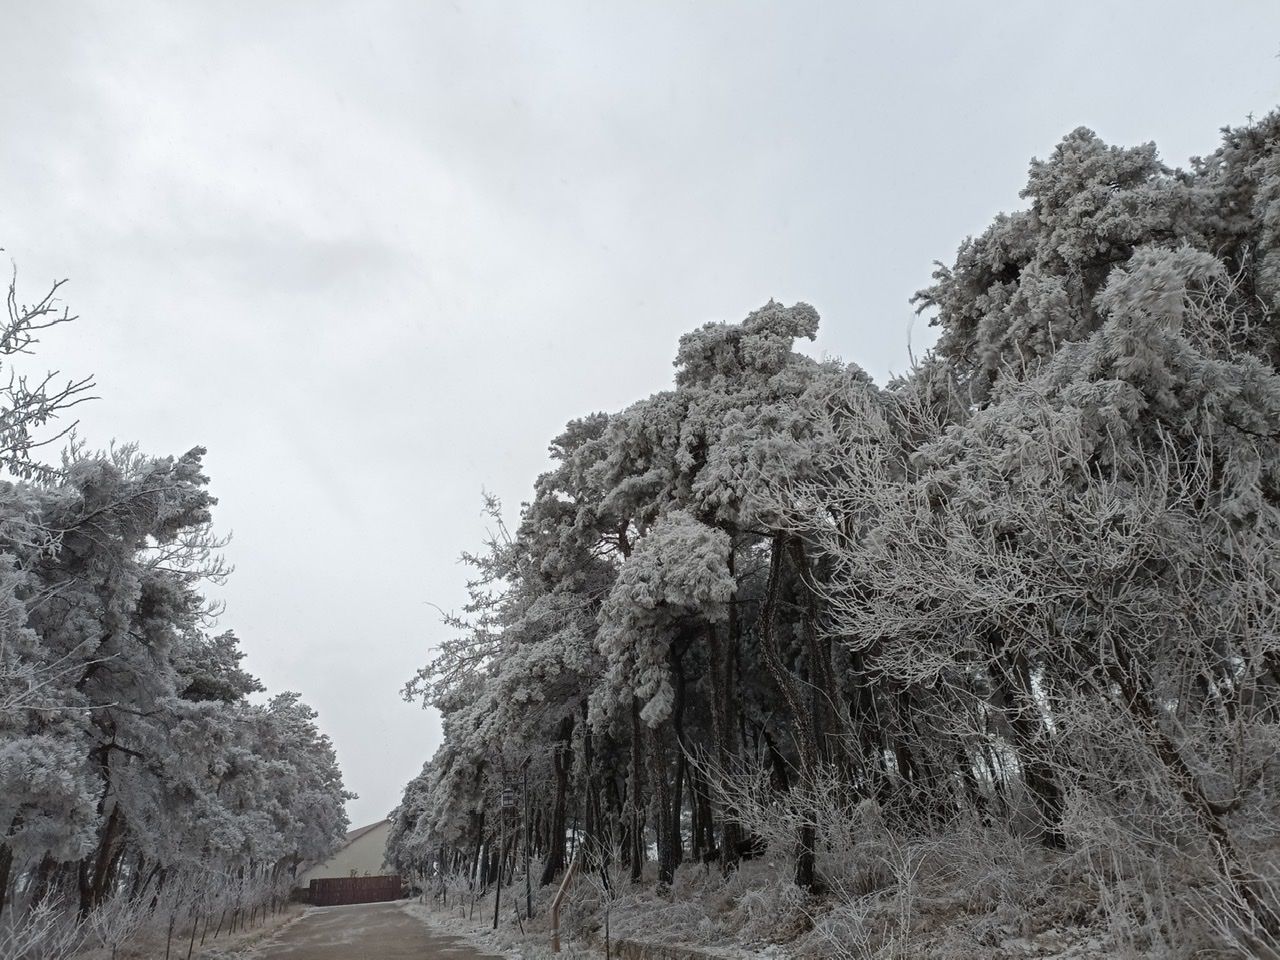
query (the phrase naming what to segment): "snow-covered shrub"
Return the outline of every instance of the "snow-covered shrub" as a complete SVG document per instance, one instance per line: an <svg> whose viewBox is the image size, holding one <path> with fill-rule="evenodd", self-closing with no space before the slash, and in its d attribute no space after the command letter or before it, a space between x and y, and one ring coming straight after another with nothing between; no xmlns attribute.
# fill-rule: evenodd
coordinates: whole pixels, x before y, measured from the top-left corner
<svg viewBox="0 0 1280 960"><path fill-rule="evenodd" d="M776 879L767 886L751 889L740 897L731 916L726 921L726 926L743 941L749 943L772 943L792 941L810 927L809 905L813 895L786 879Z"/></svg>
<svg viewBox="0 0 1280 960"><path fill-rule="evenodd" d="M7 910L0 918L0 960L64 960L72 956L86 944L89 931L78 921L74 907L63 901L47 898L31 904L23 911Z"/></svg>

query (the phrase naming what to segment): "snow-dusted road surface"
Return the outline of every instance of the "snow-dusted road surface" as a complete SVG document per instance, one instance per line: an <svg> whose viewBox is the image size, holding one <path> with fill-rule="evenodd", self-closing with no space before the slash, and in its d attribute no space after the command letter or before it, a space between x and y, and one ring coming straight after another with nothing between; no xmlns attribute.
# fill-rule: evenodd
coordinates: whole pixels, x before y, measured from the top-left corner
<svg viewBox="0 0 1280 960"><path fill-rule="evenodd" d="M300 919L263 944L255 955L262 960L495 960L491 955L481 954L457 938L434 932L420 920L408 914L395 902L311 909Z"/></svg>

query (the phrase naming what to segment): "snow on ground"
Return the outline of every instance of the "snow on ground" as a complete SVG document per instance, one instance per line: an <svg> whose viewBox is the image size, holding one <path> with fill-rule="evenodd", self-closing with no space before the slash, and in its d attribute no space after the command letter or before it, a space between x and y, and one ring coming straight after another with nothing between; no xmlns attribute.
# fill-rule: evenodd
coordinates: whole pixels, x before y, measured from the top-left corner
<svg viewBox="0 0 1280 960"><path fill-rule="evenodd" d="M536 954L524 953L510 942L514 939L501 928L495 933L492 929L492 903L485 914L478 905L473 919L469 920L456 909L447 909L435 904L425 904L417 900L401 902L402 910L430 927L457 937L484 951L500 954L509 960L521 960ZM574 954L562 953L560 957L572 957ZM594 956L594 954L578 954L582 956ZM548 949L547 956L553 956Z"/></svg>
<svg viewBox="0 0 1280 960"><path fill-rule="evenodd" d="M296 904L290 904L276 914L246 929L239 929L233 934L227 934L225 926L214 939L211 931L205 931L202 924L193 941L189 925L176 928L171 943L171 957L185 959L190 945L192 960L256 960L262 945L299 920L308 909ZM144 931L116 951L115 960L154 960L165 955L166 931L162 926ZM76 960L109 960L112 955L109 949L96 948L76 955ZM200 944L201 933L205 933L205 944Z"/></svg>
<svg viewBox="0 0 1280 960"><path fill-rule="evenodd" d="M610 938L694 950L705 956L733 960L875 960L879 958L923 957L951 960L1101 960L1117 956L1102 930L1093 925L1043 928L986 911L971 912L958 902L924 902L909 923L910 934L903 938L885 918L898 906L888 901L841 905L799 898L789 885L767 882L768 865L747 865L727 882L714 875L678 875L672 898L657 896L647 885L618 884L609 912ZM437 903L406 902L402 908L427 923L512 960L604 957L604 913L598 890L584 882L573 889L562 910L562 952L557 955L550 950L549 903L553 890L534 890L534 918L524 918L524 896L505 888L497 932L493 930L493 897L455 900L446 908Z"/></svg>

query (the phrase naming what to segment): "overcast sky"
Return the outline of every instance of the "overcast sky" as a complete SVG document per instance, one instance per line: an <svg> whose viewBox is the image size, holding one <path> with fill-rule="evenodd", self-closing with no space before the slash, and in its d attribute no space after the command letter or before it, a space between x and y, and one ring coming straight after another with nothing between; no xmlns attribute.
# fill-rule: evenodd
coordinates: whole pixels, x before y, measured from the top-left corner
<svg viewBox="0 0 1280 960"><path fill-rule="evenodd" d="M81 434L95 445L129 439L160 455L206 445L220 529L234 532L224 625L241 635L250 668L273 690L300 690L339 749L356 825L382 817L438 743L438 722L397 693L444 635L432 606L458 607L466 574L455 558L482 540L481 488L502 496L512 517L546 462L546 444L570 417L623 406L669 384L678 334L709 320L737 321L770 298L811 301L824 317L816 351L858 361L881 382L933 340L906 302L963 238L1018 202L1028 163L1079 124L1123 145L1154 139L1171 165L1216 147L1218 127L1264 113L1280 100L1280 3L846 3L236 3L167 3L5 3L0 18L0 241L30 295L52 278L70 277L65 298L82 319L45 339L42 361L69 374L95 373L102 398L83 411Z"/></svg>

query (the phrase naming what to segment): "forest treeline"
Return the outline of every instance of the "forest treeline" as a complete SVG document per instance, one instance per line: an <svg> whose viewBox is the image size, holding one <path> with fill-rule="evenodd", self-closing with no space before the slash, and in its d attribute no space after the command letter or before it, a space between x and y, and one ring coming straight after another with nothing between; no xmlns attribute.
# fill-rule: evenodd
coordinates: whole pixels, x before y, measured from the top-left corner
<svg viewBox="0 0 1280 960"><path fill-rule="evenodd" d="M573 856L668 891L692 866L731 877L751 858L783 863L813 927L907 882L890 855L960 838L931 882L961 884L959 912L979 915L997 901L1059 897L1055 924L1122 918L1132 948L1251 948L1280 929L1280 769L1280 114L1224 131L1219 149L1179 170L1163 164L1153 144L1117 148L1081 127L1031 166L1021 211L1001 215L936 272L914 302L940 330L936 347L906 375L878 386L855 364L815 360L795 348L819 329L814 307L769 302L739 323L708 323L679 338L673 386L621 410L574 419L550 445L551 462L510 530L492 502L493 533L471 563L470 603L406 693L441 712L444 743L405 790L388 848L406 872L486 886L521 873L526 845L542 885L557 880ZM1020 879L990 890L992 876Z"/></svg>
<svg viewBox="0 0 1280 960"><path fill-rule="evenodd" d="M199 447L179 456L151 457L128 445L95 452L71 439L59 462L47 463L40 453L72 437L66 420L76 405L91 398L92 382L23 377L20 363L46 329L74 320L58 302L59 285L35 303L20 302L15 282L9 286L7 315L0 326L0 356L8 384L0 394L0 631L0 958L62 958L95 946L113 951L148 922L191 928L213 917L225 929L284 900L296 864L328 855L344 837L346 797L332 744L316 727L316 714L291 692L263 700L261 684L244 670L236 635L211 630L218 609L200 591L228 574L212 524L213 505Z"/></svg>

